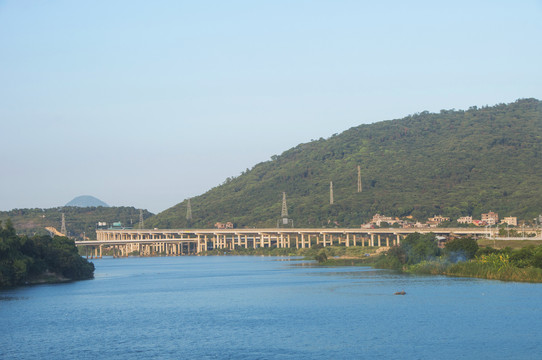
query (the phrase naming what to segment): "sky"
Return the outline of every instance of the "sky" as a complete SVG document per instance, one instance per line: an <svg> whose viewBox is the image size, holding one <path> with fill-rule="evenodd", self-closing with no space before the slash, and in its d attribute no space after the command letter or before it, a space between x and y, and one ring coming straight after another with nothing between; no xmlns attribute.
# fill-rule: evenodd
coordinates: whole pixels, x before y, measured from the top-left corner
<svg viewBox="0 0 542 360"><path fill-rule="evenodd" d="M413 113L508 103L524 97L542 99L542 0L508 1L368 1L341 0L177 1L98 0L88 1L0 0L0 210L61 207L78 195L92 195L113 206L132 206L158 213L190 197L196 196L296 145L332 135L358 125L399 118Z"/></svg>

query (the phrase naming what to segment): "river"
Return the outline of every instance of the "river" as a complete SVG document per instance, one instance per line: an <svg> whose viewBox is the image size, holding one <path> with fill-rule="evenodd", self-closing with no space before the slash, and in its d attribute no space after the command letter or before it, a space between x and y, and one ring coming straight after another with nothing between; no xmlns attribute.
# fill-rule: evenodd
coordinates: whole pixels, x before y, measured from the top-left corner
<svg viewBox="0 0 542 360"><path fill-rule="evenodd" d="M463 359L539 359L542 353L542 285L435 276L412 276L364 267L325 268L312 266L307 262L289 258L261 257L180 257L105 259L93 260L96 266L95 279L64 284L32 286L0 291L0 359L333 359ZM404 296L393 295L400 290L407 292Z"/></svg>

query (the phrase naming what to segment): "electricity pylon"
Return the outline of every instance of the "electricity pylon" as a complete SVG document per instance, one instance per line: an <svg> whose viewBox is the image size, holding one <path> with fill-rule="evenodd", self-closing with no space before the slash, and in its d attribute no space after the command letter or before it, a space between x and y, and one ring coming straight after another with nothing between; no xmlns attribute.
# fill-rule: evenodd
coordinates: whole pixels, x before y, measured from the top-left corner
<svg viewBox="0 0 542 360"><path fill-rule="evenodd" d="M283 194L282 207L281 218L286 218L288 217L288 213L286 201L286 194L284 191Z"/></svg>
<svg viewBox="0 0 542 360"><path fill-rule="evenodd" d="M187 202L187 207L186 220L189 222L193 221L192 220L192 213L190 199L188 199Z"/></svg>
<svg viewBox="0 0 542 360"><path fill-rule="evenodd" d="M144 228L144 226L143 211L144 210L140 209L139 222L139 228L142 229Z"/></svg>
<svg viewBox="0 0 542 360"><path fill-rule="evenodd" d="M62 214L61 226L61 230L60 232L66 236L67 236L66 224L65 221L65 215L63 212Z"/></svg>
<svg viewBox="0 0 542 360"><path fill-rule="evenodd" d="M362 188L361 173L361 169L359 165L358 166L358 176L357 187L357 191L358 193L362 192Z"/></svg>

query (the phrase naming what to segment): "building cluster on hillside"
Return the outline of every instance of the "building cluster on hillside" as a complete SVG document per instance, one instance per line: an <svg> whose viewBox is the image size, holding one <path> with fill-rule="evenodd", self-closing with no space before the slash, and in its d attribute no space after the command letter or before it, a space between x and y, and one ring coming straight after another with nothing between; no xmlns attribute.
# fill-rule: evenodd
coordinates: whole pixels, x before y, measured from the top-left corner
<svg viewBox="0 0 542 360"><path fill-rule="evenodd" d="M222 222L218 222L213 226L218 229L233 229L234 226L232 222L220 223Z"/></svg>
<svg viewBox="0 0 542 360"><path fill-rule="evenodd" d="M385 226L399 226L405 228L415 228L438 227L441 223L450 221L450 218L439 215L435 215L430 218L429 217L425 223L418 222L420 221L413 222L411 215L405 219L400 219L397 217L393 218L379 214L375 214L369 223L361 225L362 228L382 227L383 222ZM457 219L457 223L465 225L472 224L476 226L492 226L498 224L506 224L512 226L517 226L517 217L504 217L499 221L499 216L497 213L490 211L490 212L482 214L480 220L473 219L472 216L464 216Z"/></svg>
<svg viewBox="0 0 542 360"><path fill-rule="evenodd" d="M456 221L461 224L472 224L478 226L492 226L498 224L506 224L512 226L517 226L518 222L517 221L517 217L506 217L502 218L499 223L499 214L491 211L490 212L481 214L481 219L479 220L474 219L470 216L461 217Z"/></svg>

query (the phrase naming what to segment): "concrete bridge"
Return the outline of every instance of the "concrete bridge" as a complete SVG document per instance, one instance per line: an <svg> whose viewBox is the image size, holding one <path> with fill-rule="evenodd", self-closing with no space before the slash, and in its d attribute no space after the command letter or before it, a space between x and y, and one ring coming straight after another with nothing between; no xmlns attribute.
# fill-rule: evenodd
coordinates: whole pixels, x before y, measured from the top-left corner
<svg viewBox="0 0 542 360"><path fill-rule="evenodd" d="M442 236L494 237L496 229L478 228L407 228L365 229L359 228L341 229L315 228L311 229L301 228L277 228L257 229L151 229L97 230L97 240L75 241L76 246L86 246L90 253L90 258L97 257L101 258L104 246L113 249L114 257L123 257L135 252L143 256L151 256L157 254L172 256L194 254L213 249L224 249L270 247L285 248L309 248L317 243L326 246L336 245L370 247L392 246L400 244L401 239L412 233L432 233Z"/></svg>

